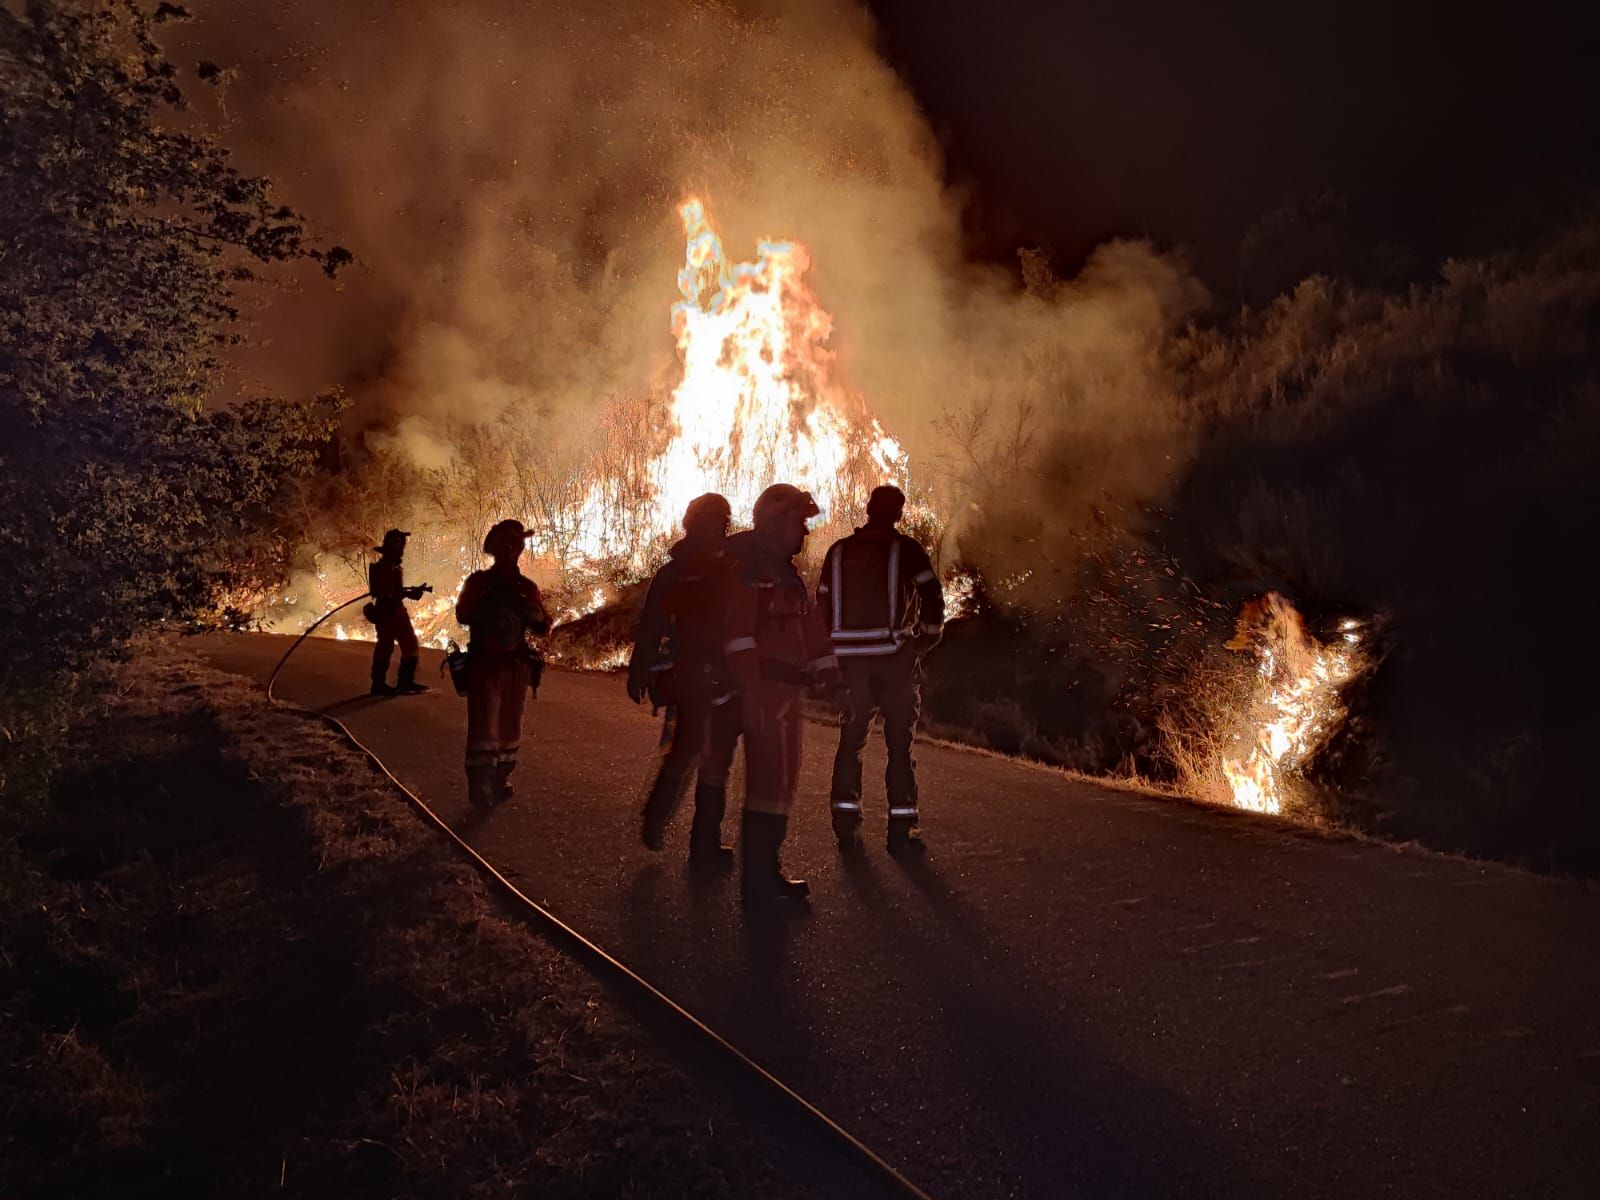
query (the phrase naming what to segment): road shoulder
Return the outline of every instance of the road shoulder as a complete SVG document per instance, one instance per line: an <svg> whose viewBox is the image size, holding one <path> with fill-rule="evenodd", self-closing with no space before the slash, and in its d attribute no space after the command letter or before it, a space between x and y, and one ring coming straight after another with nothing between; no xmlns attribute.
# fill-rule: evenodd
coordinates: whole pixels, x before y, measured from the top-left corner
<svg viewBox="0 0 1600 1200"><path fill-rule="evenodd" d="M775 1176L767 1132L744 1128L724 1100L690 1078L595 981L498 908L477 876L421 825L364 760L318 723L266 705L257 690L168 645L119 671L103 705L76 731L83 753L59 782L51 811L17 834L0 941L10 968L1 992L7 1134L0 1138L0 1173L31 1196L192 1187L211 1194L504 1194L741 1196L804 1194Z"/></svg>

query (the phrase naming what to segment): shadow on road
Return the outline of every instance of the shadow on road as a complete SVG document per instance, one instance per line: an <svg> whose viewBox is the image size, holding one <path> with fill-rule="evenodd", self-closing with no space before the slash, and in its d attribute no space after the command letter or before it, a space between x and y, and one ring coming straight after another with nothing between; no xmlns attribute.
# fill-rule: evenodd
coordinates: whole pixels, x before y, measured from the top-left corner
<svg viewBox="0 0 1600 1200"><path fill-rule="evenodd" d="M335 702L316 711L321 715L335 717L360 712L377 705L387 703L393 697L375 696L364 692Z"/></svg>
<svg viewBox="0 0 1600 1200"><path fill-rule="evenodd" d="M1034 971L998 931L943 878L933 856L915 855L891 860L928 902L927 912L884 901L885 889L871 860L847 864L847 876L875 915L873 926L882 955L899 959L922 978L917 1008L944 1015L941 1023L968 1036L949 1039L948 1077L969 1079L968 1094L987 1096L1031 1164L1016 1163L1023 1179L1057 1178L1063 1194L1135 1196L1205 1194L1209 1184L1225 1178L1232 1196L1267 1194L1244 1163L1230 1162L1206 1128L1206 1120L1168 1090L1129 1072L1129 1065L1107 1057L1092 1042L1092 1017L1073 1008L1071 981L1054 985ZM930 1030L925 1053L939 1044L938 1032ZM973 1056L974 1037L985 1052Z"/></svg>
<svg viewBox="0 0 1600 1200"><path fill-rule="evenodd" d="M884 908L890 901L879 878L871 857L865 852L841 854L842 872L864 907L875 911Z"/></svg>

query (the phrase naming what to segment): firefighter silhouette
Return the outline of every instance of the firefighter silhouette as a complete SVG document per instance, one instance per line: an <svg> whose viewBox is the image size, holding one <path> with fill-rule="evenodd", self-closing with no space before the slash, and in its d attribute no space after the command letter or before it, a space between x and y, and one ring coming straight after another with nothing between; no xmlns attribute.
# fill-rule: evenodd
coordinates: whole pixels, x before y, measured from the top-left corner
<svg viewBox="0 0 1600 1200"><path fill-rule="evenodd" d="M886 775L889 851L899 852L920 847L918 795L912 751L914 731L920 712L921 657L938 641L945 613L942 588L926 553L918 542L897 530L906 498L898 488L882 485L870 494L865 525L832 545L824 557L816 593L843 676L840 737L833 768L830 802L833 826L841 851L859 850L862 821L862 755L874 717L881 713L888 756Z"/></svg>
<svg viewBox="0 0 1600 1200"><path fill-rule="evenodd" d="M469 799L475 807L487 808L511 798L510 777L517 763L526 701L542 662L528 637L548 632L550 622L537 585L521 573L518 563L528 535L520 521L504 519L489 530L482 549L494 559L492 567L468 575L456 604L456 619L470 631L467 673L468 724L465 760Z"/></svg>
<svg viewBox="0 0 1600 1200"><path fill-rule="evenodd" d="M728 582L723 647L729 673L739 693L747 778L742 827L742 897L748 909L804 901L810 890L804 880L788 879L780 868L780 851L797 791L803 739L803 702L812 681L837 682L838 665L830 650L826 629L793 562L807 535L807 521L819 511L811 495L789 484L773 484L757 499L753 512L754 529L729 537L724 545L733 563Z"/></svg>
<svg viewBox="0 0 1600 1200"><path fill-rule="evenodd" d="M669 560L652 579L638 621L627 681L628 696L637 704L648 694L654 706L669 709L671 736L642 812L642 839L651 850L660 850L690 771L699 763L688 857L696 870L721 870L731 866L733 850L721 842L728 774L740 731L740 708L723 660L723 611L727 596L730 561L724 547L731 515L729 504L723 496L710 492L691 501L683 517L684 537L670 548Z"/></svg>
<svg viewBox="0 0 1600 1200"><path fill-rule="evenodd" d="M404 603L406 599L417 600L430 589L427 584L410 587L404 586L402 562L409 532L391 528L385 533L381 545L373 548L381 557L368 568L369 592L372 599L363 612L375 626L376 638L371 663L371 694L377 696L420 693L428 690L426 685L417 682L416 675L419 659L419 644ZM396 685L390 686L386 681L390 658L397 642L401 650Z"/></svg>

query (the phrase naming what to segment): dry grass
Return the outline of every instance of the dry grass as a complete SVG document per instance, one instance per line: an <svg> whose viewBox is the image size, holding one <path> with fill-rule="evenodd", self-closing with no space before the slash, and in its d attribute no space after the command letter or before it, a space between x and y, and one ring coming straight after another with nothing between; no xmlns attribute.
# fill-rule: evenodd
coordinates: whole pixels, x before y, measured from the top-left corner
<svg viewBox="0 0 1600 1200"><path fill-rule="evenodd" d="M1 997L0 1176L17 1196L122 1194L648 1197L787 1194L754 1165L750 1141L655 1048L589 977L496 911L474 875L418 824L369 767L320 726L266 706L246 684L170 653L139 659L75 735L84 755L59 781L52 810L7 841Z"/></svg>

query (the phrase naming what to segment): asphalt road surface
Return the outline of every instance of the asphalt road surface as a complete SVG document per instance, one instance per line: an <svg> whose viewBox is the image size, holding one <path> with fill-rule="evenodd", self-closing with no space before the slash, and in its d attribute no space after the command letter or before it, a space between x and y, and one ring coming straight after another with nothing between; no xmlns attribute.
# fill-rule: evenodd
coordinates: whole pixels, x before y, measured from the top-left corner
<svg viewBox="0 0 1600 1200"><path fill-rule="evenodd" d="M734 880L695 886L684 870L686 812L661 855L638 843L636 813L651 768L658 724L626 700L620 678L551 672L530 711L514 801L485 815L466 806L461 761L466 709L424 659L430 695L374 701L366 696L368 645L308 640L279 681L279 696L339 716L410 786L532 897L609 949L845 1125L938 1197L1191 1196L1600 1197L1600 888L1494 866L1311 834L1275 821L1086 785L1046 769L931 745L917 751L928 855L904 865L882 851L881 745L869 763L868 857L853 865L838 859L825 810L833 730L809 725L804 776L785 864L812 881L813 914L787 924L750 923L740 914ZM263 680L288 640L240 636L199 639L204 656L224 669Z"/></svg>

